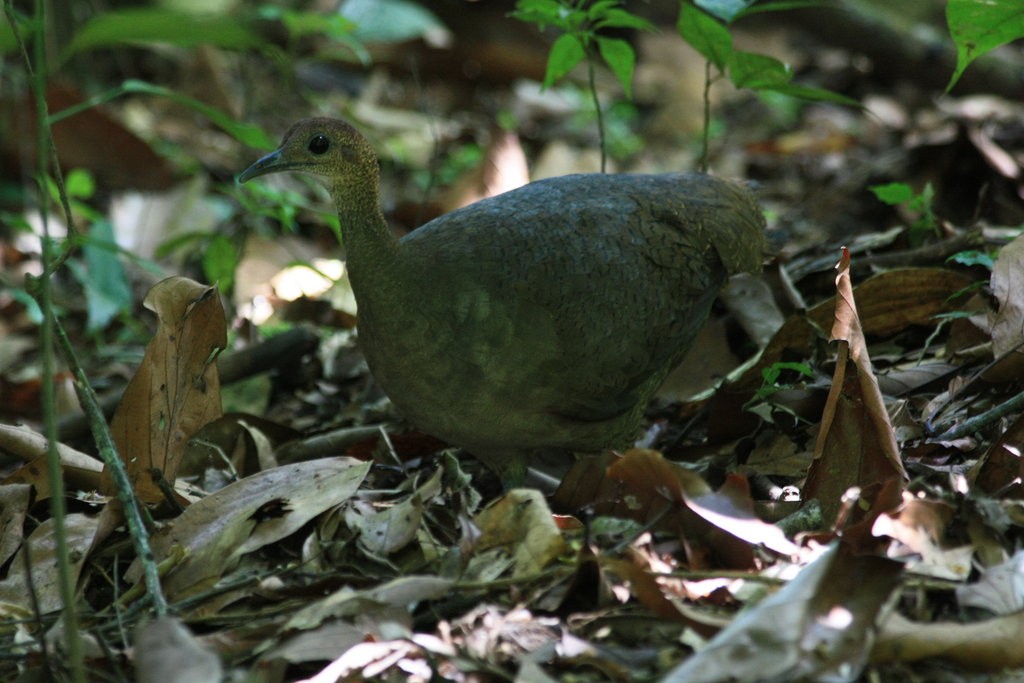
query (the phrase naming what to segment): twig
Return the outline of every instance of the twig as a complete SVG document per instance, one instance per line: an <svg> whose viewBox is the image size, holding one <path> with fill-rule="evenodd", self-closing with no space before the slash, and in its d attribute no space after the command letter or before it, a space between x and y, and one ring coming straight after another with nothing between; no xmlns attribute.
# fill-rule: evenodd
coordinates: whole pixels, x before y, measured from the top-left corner
<svg viewBox="0 0 1024 683"><path fill-rule="evenodd" d="M34 11L36 31L34 46L35 69L20 32L11 0L4 0L4 12L21 53L35 103L37 122L37 149L39 210L42 221L42 259L44 271L38 300L43 314L40 336L43 381L42 386L42 399L44 410L44 429L48 444L47 469L52 493L51 506L57 557L59 589L62 600L63 623L71 677L77 683L85 683L84 650L80 631L66 526L66 505L60 460L56 447L55 378L56 374L53 341L56 319L53 311L50 275L63 263L62 259L53 257L49 229L49 194L45 184L48 163L52 161L69 233L73 230L69 202L60 172L59 163L47 118L47 105L44 93L46 71L45 34L46 18L44 0L36 0ZM64 249L64 259L70 253L70 249Z"/></svg>
<svg viewBox="0 0 1024 683"><path fill-rule="evenodd" d="M946 430L938 435L928 438L931 442L952 440L973 434L985 426L1024 408L1024 390L1007 401Z"/></svg>
<svg viewBox="0 0 1024 683"><path fill-rule="evenodd" d="M166 616L167 604L162 592L157 566L150 546L148 532L144 524L128 475L114 443L96 396L75 355L70 341L62 327L54 320L56 336L75 379L76 393L89 419L98 450L113 479L117 495L123 506L126 521L138 558L141 563L147 591L157 616Z"/></svg>
<svg viewBox="0 0 1024 683"><path fill-rule="evenodd" d="M952 425L952 421L948 421L937 427L933 427L932 423L949 405L956 398L964 394L992 368L1014 353L1018 352L1024 345L1024 339L998 356L974 373L970 379L947 397L944 401L933 409L924 422L925 431L930 434L942 431L948 431Z"/></svg>

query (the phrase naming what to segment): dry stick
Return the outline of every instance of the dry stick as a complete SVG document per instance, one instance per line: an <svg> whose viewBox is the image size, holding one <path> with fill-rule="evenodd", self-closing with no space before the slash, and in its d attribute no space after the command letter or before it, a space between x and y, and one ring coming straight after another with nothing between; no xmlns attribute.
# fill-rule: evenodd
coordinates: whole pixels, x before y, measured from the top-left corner
<svg viewBox="0 0 1024 683"><path fill-rule="evenodd" d="M958 425L952 427L939 435L929 438L929 441L948 441L975 433L985 426L1012 413L1024 408L1024 390L1007 401L985 412L968 419Z"/></svg>
<svg viewBox="0 0 1024 683"><path fill-rule="evenodd" d="M985 373L1011 355L1019 351L1024 344L1024 339L995 358L980 369L963 385L948 396L941 404L934 408L930 415L925 420L924 426L929 435L940 431L945 432L951 429L952 420L946 422L939 426L932 427L932 421L937 417L959 396L963 395L981 379Z"/></svg>
<svg viewBox="0 0 1024 683"><path fill-rule="evenodd" d="M37 0L34 9L35 24L38 28L34 43L36 70L21 35L11 1L5 0L4 11L21 54L35 102L37 121L37 152L39 206L43 229L42 242L43 277L39 291L39 303L43 312L40 339L42 354L44 426L48 444L47 463L52 495L51 504L56 550L59 587L63 605L62 611L71 677L77 683L85 683L84 649L79 628L66 527L66 504L59 456L56 449L55 380L55 367L53 347L53 333L56 322L53 311L50 276L62 261L52 257L48 218L49 210L48 193L45 184L48 161L53 161L69 230L72 224L69 203L62 180L50 129L47 122L47 105L44 94L46 63L44 28L46 24L44 0Z"/></svg>
<svg viewBox="0 0 1024 683"><path fill-rule="evenodd" d="M113 479L117 495L123 506L126 521L138 558L142 565L147 592L157 615L161 617L167 615L167 604L162 592L157 566L150 546L148 532L145 526L127 473L112 438L96 396L75 356L73 346L62 327L54 320L56 336L75 379L76 393L89 419L100 454Z"/></svg>

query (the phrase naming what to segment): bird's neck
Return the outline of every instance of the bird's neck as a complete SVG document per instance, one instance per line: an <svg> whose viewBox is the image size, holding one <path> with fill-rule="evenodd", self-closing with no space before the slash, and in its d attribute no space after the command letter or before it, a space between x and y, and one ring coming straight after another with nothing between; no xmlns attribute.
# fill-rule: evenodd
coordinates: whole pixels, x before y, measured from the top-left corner
<svg viewBox="0 0 1024 683"><path fill-rule="evenodd" d="M337 206L349 277L360 309L372 307L374 299L389 296L393 277L398 267L396 263L399 249L398 241L391 232L381 211L379 183L368 181L365 185L359 186L350 185L333 188L331 193Z"/></svg>

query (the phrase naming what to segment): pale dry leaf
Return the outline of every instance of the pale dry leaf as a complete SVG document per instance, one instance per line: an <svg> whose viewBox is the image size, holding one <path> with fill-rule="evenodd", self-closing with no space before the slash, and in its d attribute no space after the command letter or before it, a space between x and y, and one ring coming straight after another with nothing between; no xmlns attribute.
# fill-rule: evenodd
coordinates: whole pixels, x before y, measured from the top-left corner
<svg viewBox="0 0 1024 683"><path fill-rule="evenodd" d="M151 542L155 558L159 562L177 546L185 548L189 554L164 581L168 600L177 600L210 587L244 555L292 534L317 515L351 498L369 471L370 464L346 457L337 457L287 465L262 472L238 481L194 503L171 524L153 535ZM127 572L128 580L137 581L141 575L137 560Z"/></svg>
<svg viewBox="0 0 1024 683"><path fill-rule="evenodd" d="M3 613L9 616L27 617L37 610L41 613L54 612L62 608L63 602L59 586L58 556L54 520L48 519L41 523L31 534L11 562L7 576L0 584L0 602ZM68 563L72 582L76 581L96 538L98 527L98 517L72 513L65 516L64 525L68 554L64 561ZM26 564L31 566L31 586L26 582ZM24 556L27 552L30 560L26 563Z"/></svg>
<svg viewBox="0 0 1024 683"><path fill-rule="evenodd" d="M1024 347L1020 344L1024 338L1024 235L1001 248L993 268L990 282L993 295L998 303L998 309L991 329L993 352L996 358L1002 360L984 375L989 381L1009 381L1019 379L1024 373Z"/></svg>
<svg viewBox="0 0 1024 683"><path fill-rule="evenodd" d="M195 637L184 623L174 617L161 617L139 628L135 634L134 659L137 683L220 683L223 670L219 657Z"/></svg>
<svg viewBox="0 0 1024 683"><path fill-rule="evenodd" d="M500 547L515 558L513 577L528 575L538 572L561 553L564 548L564 541L545 499L539 491L532 489L513 489L479 513L474 521L481 533L476 546L481 550Z"/></svg>

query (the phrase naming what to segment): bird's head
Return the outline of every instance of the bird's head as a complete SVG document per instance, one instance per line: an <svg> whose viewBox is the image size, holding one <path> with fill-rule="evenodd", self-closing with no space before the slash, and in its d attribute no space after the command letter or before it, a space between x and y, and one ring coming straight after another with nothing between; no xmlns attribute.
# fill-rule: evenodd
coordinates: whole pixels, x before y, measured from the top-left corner
<svg viewBox="0 0 1024 683"><path fill-rule="evenodd" d="M377 158L374 150L367 140L351 125L341 120L326 118L312 118L299 121L286 133L279 148L258 160L239 175L238 180L243 183L262 175L287 171L308 173L321 178L333 194L343 193L346 188L371 182L376 183L378 174Z"/></svg>

